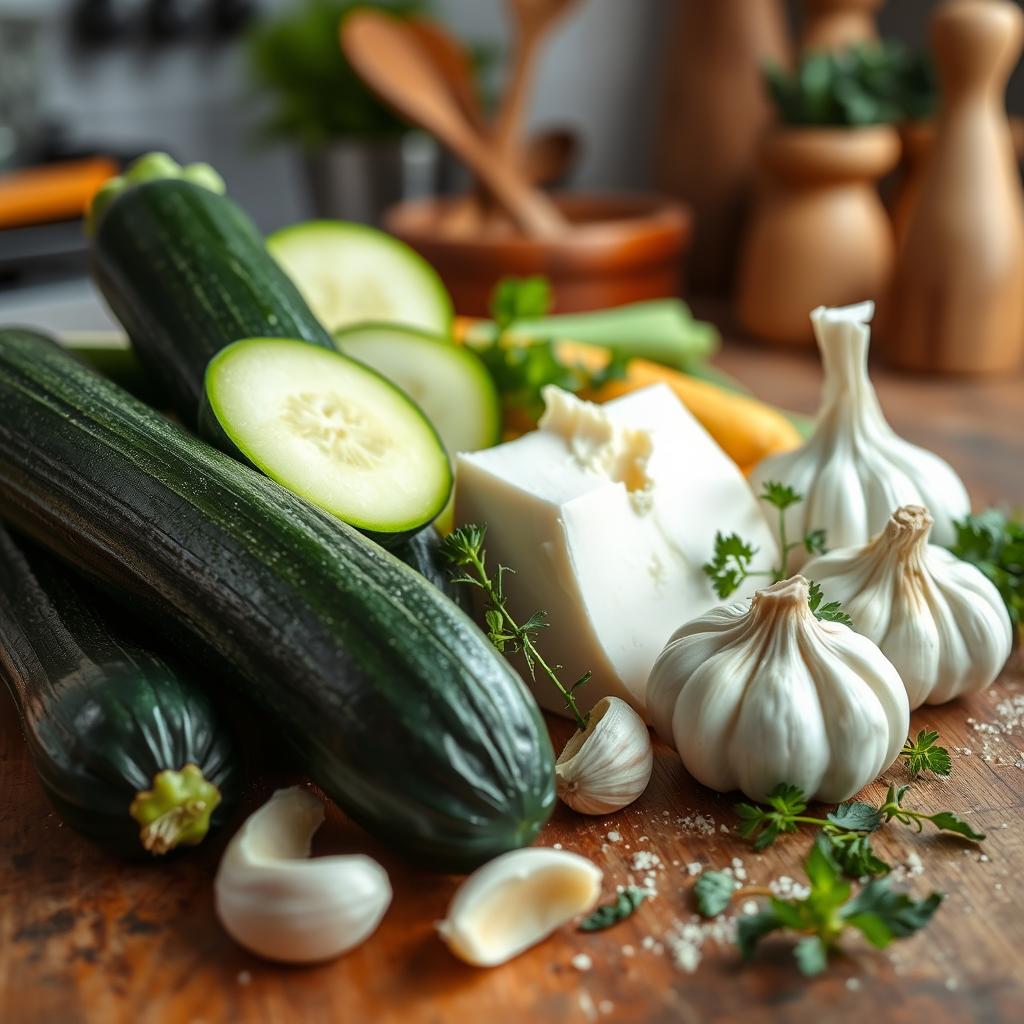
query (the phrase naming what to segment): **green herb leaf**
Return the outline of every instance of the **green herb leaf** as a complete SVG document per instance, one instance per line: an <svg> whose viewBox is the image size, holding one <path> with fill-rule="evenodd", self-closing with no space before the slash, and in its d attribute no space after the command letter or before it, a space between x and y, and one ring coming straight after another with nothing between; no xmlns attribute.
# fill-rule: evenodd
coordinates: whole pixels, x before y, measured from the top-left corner
<svg viewBox="0 0 1024 1024"><path fill-rule="evenodd" d="M807 552L813 554L823 554L827 552L826 539L826 533L824 529L815 529L806 534L803 541L804 547Z"/></svg>
<svg viewBox="0 0 1024 1024"><path fill-rule="evenodd" d="M746 542L736 534L723 535L720 531L716 536L712 559L702 567L703 571L710 579L717 595L723 599L729 597L743 582L750 574L750 564L758 549Z"/></svg>
<svg viewBox="0 0 1024 1024"><path fill-rule="evenodd" d="M984 840L985 835L976 831L965 821L951 811L943 811L930 814L913 810L903 806L903 800L910 787L906 785L900 786L890 785L885 800L879 809L885 820L889 821L894 819L916 828L918 832L922 831L924 822L931 822L937 829L957 834L976 843Z"/></svg>
<svg viewBox="0 0 1024 1024"><path fill-rule="evenodd" d="M936 745L940 734L936 731L920 730L915 741L908 738L901 752L901 756L906 759L911 777L915 778L921 771L929 770L938 775L949 776L951 769L951 759L947 749Z"/></svg>
<svg viewBox="0 0 1024 1024"><path fill-rule="evenodd" d="M908 894L894 891L887 879L877 879L868 883L840 912L843 919L862 932L869 942L879 948L887 946L892 938L901 938L909 936L927 925L944 898L942 894L934 892L924 900L915 901Z"/></svg>
<svg viewBox="0 0 1024 1024"><path fill-rule="evenodd" d="M852 619L842 609L840 602L834 601L823 604L823 596L820 586L815 582L811 582L809 590L809 606L816 617L821 620L837 622L852 628Z"/></svg>
<svg viewBox="0 0 1024 1024"><path fill-rule="evenodd" d="M614 901L599 907L579 924L579 931L590 932L604 930L631 916L647 897L648 893L644 890L634 886L630 886L621 890Z"/></svg>
<svg viewBox="0 0 1024 1024"><path fill-rule="evenodd" d="M804 496L791 487L776 481L765 481L759 499L782 511L802 501Z"/></svg>
<svg viewBox="0 0 1024 1024"><path fill-rule="evenodd" d="M518 321L542 317L547 314L551 306L551 289L549 281L543 275L524 278L507 277L500 280L493 291L491 302L491 314L500 331L506 331Z"/></svg>
<svg viewBox="0 0 1024 1024"><path fill-rule="evenodd" d="M843 802L832 812L827 815L828 822L844 830L870 832L874 831L882 824L883 818L878 808L863 802Z"/></svg>
<svg viewBox="0 0 1024 1024"><path fill-rule="evenodd" d="M737 886L733 876L720 871L705 871L698 879L694 886L694 895L698 912L703 916L709 918L717 916L722 913L729 907Z"/></svg>
<svg viewBox="0 0 1024 1024"><path fill-rule="evenodd" d="M767 807L742 803L735 807L740 820L738 831L742 838L754 839L754 850L761 850L772 844L780 833L795 832L797 825L796 818L801 816L806 807L806 799L798 787L783 782L774 788L768 798Z"/></svg>
<svg viewBox="0 0 1024 1024"><path fill-rule="evenodd" d="M744 959L748 960L753 957L756 947L760 940L769 934L785 927L775 910L773 904L753 915L742 915L737 922L737 944Z"/></svg>
<svg viewBox="0 0 1024 1024"><path fill-rule="evenodd" d="M883 861L875 854L868 836L854 833L837 834L825 833L828 837L833 857L846 878L857 879L869 876L883 876L891 872L891 865Z"/></svg>
<svg viewBox="0 0 1024 1024"><path fill-rule="evenodd" d="M1019 631L1024 632L1024 521L1019 516L1011 516L995 508L991 508L977 515L970 515L960 522L955 523L956 539L951 549L954 554L974 565L987 576L1000 592L1013 624Z"/></svg>

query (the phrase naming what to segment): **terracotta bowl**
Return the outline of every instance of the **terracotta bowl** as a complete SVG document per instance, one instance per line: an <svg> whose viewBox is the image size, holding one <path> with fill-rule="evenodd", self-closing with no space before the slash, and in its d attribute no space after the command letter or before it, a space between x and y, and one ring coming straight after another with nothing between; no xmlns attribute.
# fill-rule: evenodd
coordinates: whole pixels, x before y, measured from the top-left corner
<svg viewBox="0 0 1024 1024"><path fill-rule="evenodd" d="M544 275L551 281L556 312L584 311L680 294L682 255L691 235L691 215L684 206L659 196L619 194L567 194L553 197L573 227L557 240L537 240L500 230L468 236L455 234L441 226L455 199L435 198L401 203L385 213L385 228L413 247L436 268L451 293L457 313L467 316L487 316L493 287L504 276Z"/></svg>

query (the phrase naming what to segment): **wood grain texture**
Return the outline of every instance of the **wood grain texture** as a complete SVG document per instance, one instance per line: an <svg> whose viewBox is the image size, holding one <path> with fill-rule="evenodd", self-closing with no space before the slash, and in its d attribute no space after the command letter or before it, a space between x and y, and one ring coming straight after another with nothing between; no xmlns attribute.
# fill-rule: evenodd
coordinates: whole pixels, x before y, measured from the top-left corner
<svg viewBox="0 0 1024 1024"><path fill-rule="evenodd" d="M1024 869L1024 668L1020 653L991 691L967 701L914 713L913 727L935 726L954 752L951 779L921 779L912 790L916 807L958 810L989 835L981 849L953 839L888 825L876 844L887 859L906 865L918 853L925 869L906 880L916 893L942 889L949 897L927 931L880 954L854 941L823 977L808 982L794 970L789 939L767 940L754 965L742 966L733 947L706 940L694 974L676 966L669 937L691 921L693 879L685 869L692 862L721 869L740 857L751 884L789 875L799 880L809 835L790 836L759 856L733 834L732 797L715 795L689 780L671 751L659 747L653 784L637 804L612 818L586 819L561 808L540 840L589 855L605 869L607 894L619 883L644 882L632 859L642 850L657 854L656 897L615 929L589 936L568 928L512 963L487 972L466 967L452 958L433 933L458 880L424 873L395 859L334 812L318 837L317 852L365 851L379 858L390 871L396 898L380 929L365 945L335 963L304 970L264 964L235 947L215 923L210 884L225 836L163 865L128 866L116 863L59 825L28 766L10 701L0 701L0 1020L7 1024L290 1022L327 1020L413 1024L444 1022L644 1022L858 1020L1017 1021L1024 1003L1024 918L1019 877ZM1021 427L1024 387L1018 379L973 386L875 374L886 413L898 431L952 459L980 502L1024 503ZM815 408L820 375L815 359L730 347L719 361L768 398L805 411ZM260 781L247 796L247 809L266 796L281 779ZM557 744L570 732L567 723L551 722ZM589 971L572 965L578 953L591 958ZM996 722L995 734L976 728ZM884 778L868 795L881 795ZM888 777L904 778L898 765Z"/></svg>

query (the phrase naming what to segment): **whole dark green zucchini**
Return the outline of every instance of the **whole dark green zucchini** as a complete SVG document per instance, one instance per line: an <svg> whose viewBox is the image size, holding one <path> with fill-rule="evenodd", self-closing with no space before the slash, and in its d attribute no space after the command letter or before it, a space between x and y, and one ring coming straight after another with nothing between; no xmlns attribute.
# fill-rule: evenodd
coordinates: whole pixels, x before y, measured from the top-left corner
<svg viewBox="0 0 1024 1024"><path fill-rule="evenodd" d="M228 197L183 176L170 159L154 153L137 164L115 188L102 190L94 204L92 257L93 275L109 306L125 328L147 372L187 425L196 426L206 367L213 355L235 340L251 337L282 337L300 339L334 350L333 338L312 313L296 288L266 249L262 236L242 209Z"/></svg>
<svg viewBox="0 0 1024 1024"><path fill-rule="evenodd" d="M16 545L8 532L0 525L0 674L17 704L31 759L44 789L64 821L75 830L121 855L163 854L177 846L196 845L225 812L222 796L233 797L238 787L232 745L207 696L196 681L171 669L160 657L136 645L96 607L100 599L47 554L31 545Z"/></svg>
<svg viewBox="0 0 1024 1024"><path fill-rule="evenodd" d="M521 681L469 618L439 591L395 557L263 476L210 448L97 375L39 335L0 330L0 514L109 586L120 588L134 605L155 620L170 615L239 670L251 696L288 741L306 772L356 820L405 851L446 868L465 868L532 841L554 804L553 753L538 708Z"/></svg>

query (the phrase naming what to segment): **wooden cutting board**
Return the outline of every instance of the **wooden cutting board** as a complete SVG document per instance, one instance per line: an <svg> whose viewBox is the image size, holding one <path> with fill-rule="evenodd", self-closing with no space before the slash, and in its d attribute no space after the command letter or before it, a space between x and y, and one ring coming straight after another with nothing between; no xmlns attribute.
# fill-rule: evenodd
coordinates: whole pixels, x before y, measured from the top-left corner
<svg viewBox="0 0 1024 1024"><path fill-rule="evenodd" d="M379 931L362 947L335 963L304 970L267 965L236 948L218 926L212 910L211 881L225 835L174 861L140 867L115 863L59 824L28 767L10 702L0 702L0 1020L7 1024L289 1022L337 1021L380 1024L637 1022L770 1021L1018 1021L1024 1004L1024 918L1020 877L1024 874L1024 667L1019 651L1014 664L988 693L948 707L916 711L912 727L937 727L954 756L949 780L921 779L912 790L916 807L958 811L989 835L982 847L890 824L876 844L919 895L936 888L949 896L925 932L880 954L854 942L820 979L804 980L794 969L790 939L768 940L754 964L742 967L734 947L716 943L713 928L692 924L691 863L718 869L738 863L751 884L801 876L809 835L789 836L760 856L734 834L733 798L713 794L688 779L672 752L659 747L654 781L640 802L615 817L588 819L561 808L540 840L589 855L606 870L606 888L651 877L658 892L631 920L598 935L567 929L508 965L486 972L454 961L433 933L458 880L424 873L390 855L335 812L318 837L317 852L366 850L390 871L396 898ZM929 445L955 463L980 504L1000 499L1024 504L1021 427L1024 386L1019 378L974 387L877 374L880 396L894 426L911 440ZM729 347L719 362L769 399L808 411L815 407L820 376L815 359ZM264 798L283 779L259 781L248 795L247 808ZM570 727L552 721L557 745ZM905 780L898 765L886 777ZM881 796L885 778L868 795Z"/></svg>

